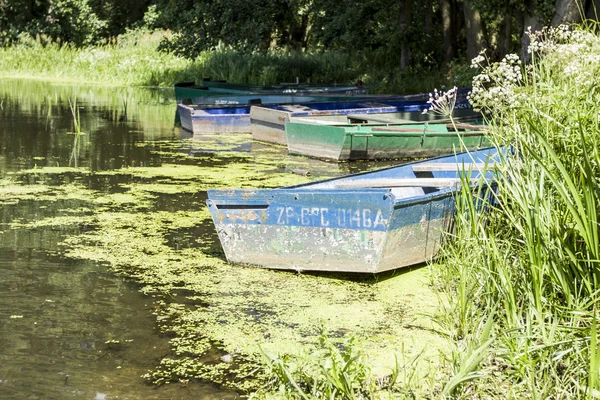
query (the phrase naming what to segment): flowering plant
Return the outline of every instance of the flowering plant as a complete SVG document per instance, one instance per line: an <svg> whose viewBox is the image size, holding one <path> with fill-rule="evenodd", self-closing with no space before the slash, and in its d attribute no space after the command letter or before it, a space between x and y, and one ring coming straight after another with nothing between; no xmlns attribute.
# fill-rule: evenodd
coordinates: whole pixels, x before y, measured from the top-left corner
<svg viewBox="0 0 600 400"><path fill-rule="evenodd" d="M457 88L456 86L446 92L439 91L435 88L433 93L429 93L429 100L426 102L431 105L423 111L423 114L426 114L430 112L440 115L451 117L454 108L456 103L457 92Z"/></svg>
<svg viewBox="0 0 600 400"><path fill-rule="evenodd" d="M523 100L522 95L518 93L518 89L523 83L523 76L520 58L515 54L508 54L499 62L490 64L482 51L479 56L473 59L471 65L472 68L479 68L483 71L473 79L472 89L468 96L468 99L476 111L484 111L490 113L496 113L505 110L509 110L520 106Z"/></svg>

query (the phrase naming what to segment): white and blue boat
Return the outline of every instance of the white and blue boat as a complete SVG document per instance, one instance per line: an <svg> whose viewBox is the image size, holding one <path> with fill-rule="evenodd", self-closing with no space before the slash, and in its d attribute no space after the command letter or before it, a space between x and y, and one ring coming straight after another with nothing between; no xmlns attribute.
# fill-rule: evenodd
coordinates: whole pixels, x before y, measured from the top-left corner
<svg viewBox="0 0 600 400"><path fill-rule="evenodd" d="M423 95L404 96L338 101L314 102L294 104L250 105L195 105L178 103L178 113L182 128L197 134L252 133L253 139L286 145L285 123L296 121L327 124L347 124L368 116L372 119L366 123L396 123L407 120L418 121L435 119L440 116L422 113L429 105ZM479 116L471 107L465 98L457 100L455 113L456 117Z"/></svg>
<svg viewBox="0 0 600 400"><path fill-rule="evenodd" d="M408 121L428 121L445 119L449 117L431 113L423 114L424 110L430 107L427 99L417 100L391 99L377 99L341 102L330 102L287 105L268 105L252 106L250 114L250 118L252 137L256 140L286 145L287 139L285 128L286 123L293 122L300 122L317 124L380 123L391 124L404 123ZM456 102L453 115L456 119L474 118L482 117L479 113L475 112L465 97L459 97Z"/></svg>
<svg viewBox="0 0 600 400"><path fill-rule="evenodd" d="M484 187L492 185L492 169L498 154L494 147L436 158L384 169L300 185L275 189L209 189L207 203L226 258L230 262L269 268L302 271L325 271L373 273L409 266L431 260L437 253L451 226L455 210L454 194L461 183L483 180Z"/></svg>

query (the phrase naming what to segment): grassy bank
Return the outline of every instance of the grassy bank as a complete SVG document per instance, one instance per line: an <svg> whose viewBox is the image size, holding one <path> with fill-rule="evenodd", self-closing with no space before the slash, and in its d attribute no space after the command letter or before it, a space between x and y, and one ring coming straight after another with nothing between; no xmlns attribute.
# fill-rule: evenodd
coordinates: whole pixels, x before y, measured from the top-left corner
<svg viewBox="0 0 600 400"><path fill-rule="evenodd" d="M0 49L0 78L30 78L109 85L165 87L171 87L175 82L197 80L206 77L240 83L275 84L282 82L295 82L298 77L301 82L318 83L353 83L361 80L372 88L372 92L385 93L409 93L430 91L432 87L468 85L472 76L468 68L454 64L450 70L435 68L425 71L391 70L373 65L368 55L346 54L335 52L312 53L273 51L266 53L245 54L224 47L210 52L203 52L194 61L156 50L160 42L167 32L134 31L119 37L114 43L99 46L80 48L52 43L47 43L24 36L17 46Z"/></svg>
<svg viewBox="0 0 600 400"><path fill-rule="evenodd" d="M457 220L455 245L447 249L444 259L433 267L437 288L453 301L446 303L441 322L453 345L454 385L447 386L447 392L457 398L501 397L506 398L596 398L600 395L597 306L600 271L599 187L600 169L598 104L600 99L600 38L594 33L596 26L587 26L583 29L571 31L562 27L532 34L531 61L524 68L516 56L507 56L502 63L488 65L483 57L475 61L483 67L482 74L475 79L472 100L492 116L492 140L510 150L496 168L502 177L495 196L480 199L488 213L476 213L470 193L464 192L457 200L460 206Z"/></svg>

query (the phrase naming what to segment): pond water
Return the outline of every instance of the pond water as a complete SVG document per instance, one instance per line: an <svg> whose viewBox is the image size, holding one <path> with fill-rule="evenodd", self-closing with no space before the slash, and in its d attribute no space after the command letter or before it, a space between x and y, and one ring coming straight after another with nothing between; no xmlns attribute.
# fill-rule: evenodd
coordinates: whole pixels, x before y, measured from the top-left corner
<svg viewBox="0 0 600 400"><path fill-rule="evenodd" d="M155 386L142 377L172 351L168 335L161 334L157 326L154 299L140 292L137 282L114 273L104 262L66 257L64 243L69 237L77 237L98 229L97 220L87 219L96 213L95 207L106 207L106 201L91 201L90 194L112 196L130 192L133 184L143 185L164 184L165 176L110 172L162 166L217 167L221 164L235 165L238 160L269 160L263 170L287 173L296 168L309 169L312 178L338 175L386 164L358 163L341 165L285 155L285 148L252 142L248 136L192 138L174 124L175 103L172 91L55 84L37 81L0 80L0 399L184 399L237 398L236 392L211 384L197 381ZM150 190L132 201L146 201L151 191L151 201L132 205L147 210L173 212L202 209L206 195L202 190L183 190ZM198 247L197 237L207 236L208 243L216 238L212 225L205 220L193 226L172 230L165 235L166 244L174 249ZM120 203L109 205L118 211Z"/></svg>
<svg viewBox="0 0 600 400"><path fill-rule="evenodd" d="M14 227L15 222L26 223L68 214L70 210L84 205L84 200L59 198L19 198L5 187L0 189L0 399L162 399L235 398L236 394L211 384L168 385L156 387L140 376L156 366L160 354L169 353L169 340L158 332L151 301L138 291L136 284L110 272L100 263L62 258L59 244L64 238L94 228L83 225L58 226L23 229ZM94 171L117 169L127 166L146 166L160 163L159 157L139 145L140 141L179 141L181 131L173 125L175 105L169 92L115 88L65 86L33 81L0 81L0 180L11 176L25 186L37 178L32 174L12 175L26 169L44 166L85 168ZM118 190L118 179L86 179L84 186L105 191ZM77 176L59 172L46 183L53 189L82 179ZM74 146L73 121L69 100L79 110L80 124L85 132Z"/></svg>

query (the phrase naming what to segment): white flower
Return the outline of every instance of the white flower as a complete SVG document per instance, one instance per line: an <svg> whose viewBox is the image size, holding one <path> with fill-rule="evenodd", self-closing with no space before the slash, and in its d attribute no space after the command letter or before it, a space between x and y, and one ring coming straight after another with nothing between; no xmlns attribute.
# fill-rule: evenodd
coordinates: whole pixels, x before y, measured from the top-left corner
<svg viewBox="0 0 600 400"><path fill-rule="evenodd" d="M439 92L435 88L433 96L430 92L430 99L426 102L431 105L428 109L426 108L423 112L423 114L427 114L428 112L432 112L440 115L451 116L454 109L456 102L457 92L457 88L456 86L446 92Z"/></svg>

